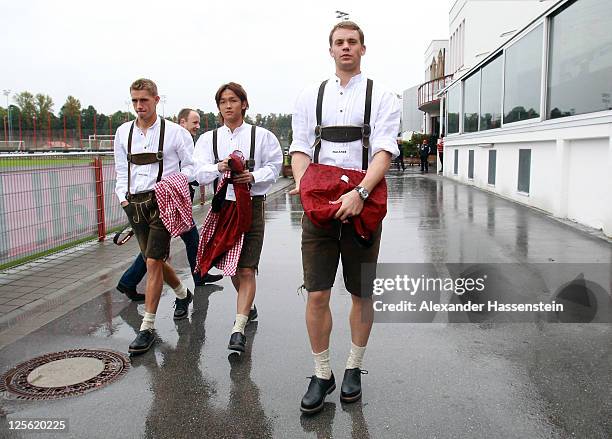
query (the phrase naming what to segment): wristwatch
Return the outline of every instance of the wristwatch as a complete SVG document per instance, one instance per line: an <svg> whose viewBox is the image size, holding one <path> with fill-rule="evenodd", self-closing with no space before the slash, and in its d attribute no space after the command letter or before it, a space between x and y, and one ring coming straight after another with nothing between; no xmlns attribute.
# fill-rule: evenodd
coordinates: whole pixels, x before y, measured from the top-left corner
<svg viewBox="0 0 612 439"><path fill-rule="evenodd" d="M355 189L363 201L365 201L369 196L369 191L365 188L360 186L357 186L353 189Z"/></svg>

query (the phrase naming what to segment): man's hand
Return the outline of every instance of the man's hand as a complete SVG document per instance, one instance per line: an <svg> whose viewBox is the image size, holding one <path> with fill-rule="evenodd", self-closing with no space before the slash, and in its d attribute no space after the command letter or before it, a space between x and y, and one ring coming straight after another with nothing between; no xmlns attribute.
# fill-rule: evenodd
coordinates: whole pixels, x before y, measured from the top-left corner
<svg viewBox="0 0 612 439"><path fill-rule="evenodd" d="M233 176L232 175L232 179L233 183L237 184L246 183L254 183L254 178L252 174L252 173L247 170L246 170L241 173Z"/></svg>
<svg viewBox="0 0 612 439"><path fill-rule="evenodd" d="M130 203L127 201L123 201L122 203L121 201L121 206L124 207L128 205Z"/></svg>
<svg viewBox="0 0 612 439"><path fill-rule="evenodd" d="M217 165L218 170L222 173L231 170L229 166L229 157L219 162Z"/></svg>
<svg viewBox="0 0 612 439"><path fill-rule="evenodd" d="M342 221L343 222L347 222L349 217L351 217L359 215L363 209L364 203L360 196L355 190L352 190L347 193L343 194L339 199L335 201L331 201L330 204L342 204L340 208L336 213L334 217Z"/></svg>
<svg viewBox="0 0 612 439"><path fill-rule="evenodd" d="M293 189L289 191L289 195L300 195L300 191L299 184L300 183L297 179L296 182L294 189Z"/></svg>

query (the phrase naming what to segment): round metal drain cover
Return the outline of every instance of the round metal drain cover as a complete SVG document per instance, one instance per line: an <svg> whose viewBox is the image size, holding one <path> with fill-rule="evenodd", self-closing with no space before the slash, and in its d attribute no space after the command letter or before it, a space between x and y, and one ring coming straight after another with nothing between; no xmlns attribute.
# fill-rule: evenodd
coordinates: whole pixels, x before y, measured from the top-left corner
<svg viewBox="0 0 612 439"><path fill-rule="evenodd" d="M129 359L121 353L105 350L95 350L79 349L47 354L43 355L20 364L4 374L0 383L0 390L10 393L20 399L39 400L56 399L83 394L90 391L98 389L116 380L125 374L130 366Z"/></svg>

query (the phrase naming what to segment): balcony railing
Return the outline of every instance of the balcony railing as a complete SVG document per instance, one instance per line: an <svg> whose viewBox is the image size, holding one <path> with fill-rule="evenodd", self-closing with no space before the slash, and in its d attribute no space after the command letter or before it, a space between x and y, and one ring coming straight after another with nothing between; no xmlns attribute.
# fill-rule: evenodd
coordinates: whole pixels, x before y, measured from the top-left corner
<svg viewBox="0 0 612 439"><path fill-rule="evenodd" d="M421 85L418 90L418 108L421 110L430 105L439 102L439 100L436 96L438 92L447 86L452 80L453 76L452 74L444 77L438 78L427 82Z"/></svg>

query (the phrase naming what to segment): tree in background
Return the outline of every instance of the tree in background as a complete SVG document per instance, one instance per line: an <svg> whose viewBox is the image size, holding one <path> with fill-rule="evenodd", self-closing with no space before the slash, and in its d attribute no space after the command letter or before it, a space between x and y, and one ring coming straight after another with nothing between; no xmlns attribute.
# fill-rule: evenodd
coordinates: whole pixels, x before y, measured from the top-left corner
<svg viewBox="0 0 612 439"><path fill-rule="evenodd" d="M72 96L68 96L65 102L60 111L59 115L60 119L66 118L66 127L71 130L77 126L77 119L80 115L81 111L81 104L79 100Z"/></svg>
<svg viewBox="0 0 612 439"><path fill-rule="evenodd" d="M49 95L45 95L38 93L35 97L35 102L37 113L37 118L41 120L47 121L47 117L51 116L55 117L53 113L53 108L54 104L52 99Z"/></svg>
<svg viewBox="0 0 612 439"><path fill-rule="evenodd" d="M34 97L31 93L27 91L22 92L14 96L14 100L20 110L23 124L25 128L32 128L33 123L32 118L37 115L35 102Z"/></svg>

